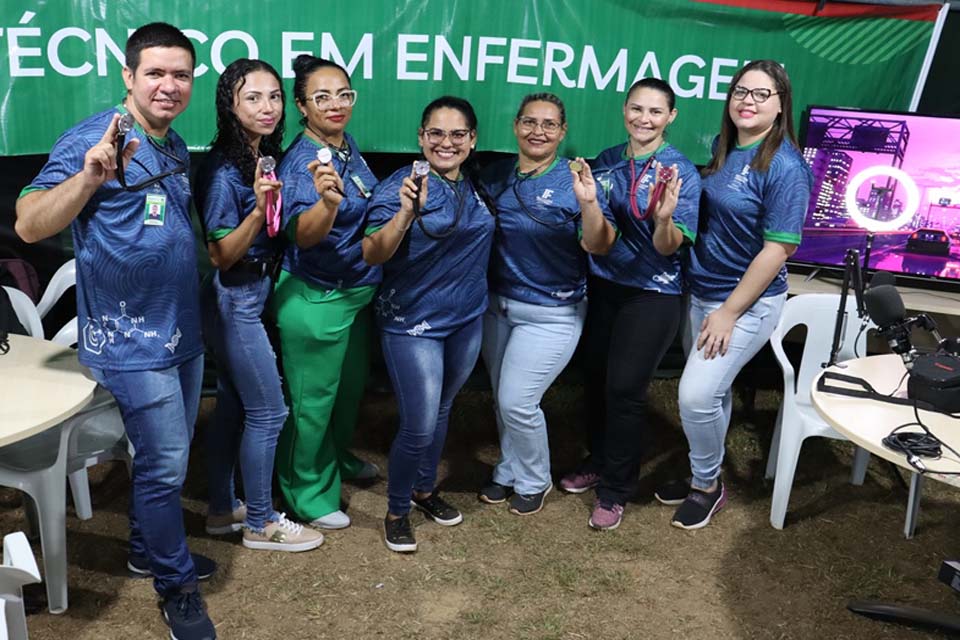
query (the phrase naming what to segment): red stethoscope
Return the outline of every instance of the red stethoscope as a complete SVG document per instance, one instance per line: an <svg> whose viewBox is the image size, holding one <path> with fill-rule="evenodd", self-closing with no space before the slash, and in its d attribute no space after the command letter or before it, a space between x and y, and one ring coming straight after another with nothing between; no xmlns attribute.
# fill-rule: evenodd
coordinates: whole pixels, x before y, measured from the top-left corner
<svg viewBox="0 0 960 640"><path fill-rule="evenodd" d="M662 167L655 177L656 182L650 202L646 210L642 214L637 204L637 193L641 182L655 161L655 156L651 155L642 168L641 172L637 176L634 159L630 159L631 178L629 194L631 210L635 218L640 221L645 221L650 217L662 197L668 182L673 179L673 170L669 167Z"/></svg>

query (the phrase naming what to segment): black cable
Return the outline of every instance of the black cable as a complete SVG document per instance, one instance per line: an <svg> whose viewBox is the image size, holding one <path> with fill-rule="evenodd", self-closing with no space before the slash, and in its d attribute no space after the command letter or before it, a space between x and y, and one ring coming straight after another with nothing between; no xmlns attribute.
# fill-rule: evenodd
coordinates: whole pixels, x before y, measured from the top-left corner
<svg viewBox="0 0 960 640"><path fill-rule="evenodd" d="M913 405L915 421L899 425L892 430L889 435L882 439L882 444L887 448L903 454L907 459L908 464L919 474L932 473L942 475L960 475L960 471L943 471L929 468L922 462L921 458L936 460L942 459L943 448L947 450L959 461L960 454L953 448L936 437L923 422L920 416L918 406L915 401ZM901 429L917 425L922 430L922 434L915 431L900 433ZM953 414L945 414L955 418L960 417Z"/></svg>

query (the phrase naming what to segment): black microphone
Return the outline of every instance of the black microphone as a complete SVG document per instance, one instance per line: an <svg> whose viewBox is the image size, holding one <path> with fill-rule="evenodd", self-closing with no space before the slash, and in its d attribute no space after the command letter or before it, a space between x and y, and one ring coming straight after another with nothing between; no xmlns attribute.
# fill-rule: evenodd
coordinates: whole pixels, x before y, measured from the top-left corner
<svg viewBox="0 0 960 640"><path fill-rule="evenodd" d="M869 283L869 288L884 285L888 285L893 286L895 283L895 278L892 273L884 271L876 271L874 274Z"/></svg>
<svg viewBox="0 0 960 640"><path fill-rule="evenodd" d="M892 351L900 356L905 365L909 368L916 356L916 352L910 340L910 329L916 319L906 319L906 311L901 296L894 286L890 284L875 284L883 272L878 272L871 281L871 285L864 295L864 301L868 315L878 327L878 334L887 341ZM882 282L886 278L882 278L878 281Z"/></svg>

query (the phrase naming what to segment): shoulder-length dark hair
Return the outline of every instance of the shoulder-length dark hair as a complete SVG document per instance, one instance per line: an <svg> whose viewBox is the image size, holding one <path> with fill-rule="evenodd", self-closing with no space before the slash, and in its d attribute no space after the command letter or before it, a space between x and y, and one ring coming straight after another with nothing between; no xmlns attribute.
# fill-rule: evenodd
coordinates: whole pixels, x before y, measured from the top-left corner
<svg viewBox="0 0 960 640"><path fill-rule="evenodd" d="M738 84L743 75L750 71L761 71L772 79L781 105L781 111L777 116L772 128L761 144L751 164L752 168L759 171L767 171L773 158L785 138L798 147L793 125L792 90L787 73L779 63L773 60L765 59L750 62L738 71L730 82L724 106L720 134L712 159L703 172L704 176L717 172L724 166L728 154L737 145L737 129L729 114L729 107L734 89Z"/></svg>
<svg viewBox="0 0 960 640"><path fill-rule="evenodd" d="M259 148L260 154L273 156L278 162L282 151L285 117L284 113L285 99L282 80L276 70L265 61L242 58L231 63L219 78L216 91L217 131L211 143L211 152L216 152L223 156L226 161L236 166L246 182L252 184L258 157L251 148L249 136L237 117L234 108L237 93L245 84L247 75L256 71L265 71L276 77L281 93L281 110L279 120L272 134L261 138Z"/></svg>

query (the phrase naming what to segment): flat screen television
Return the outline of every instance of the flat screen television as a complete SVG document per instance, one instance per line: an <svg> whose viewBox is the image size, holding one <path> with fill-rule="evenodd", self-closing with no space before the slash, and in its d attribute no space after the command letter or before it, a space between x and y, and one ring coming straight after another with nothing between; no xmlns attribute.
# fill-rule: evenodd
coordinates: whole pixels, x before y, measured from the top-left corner
<svg viewBox="0 0 960 640"><path fill-rule="evenodd" d="M952 117L813 106L807 110L801 129L802 151L814 175L814 185L807 211L801 245L790 261L795 264L818 267L842 267L847 248L857 248L863 258L869 232L873 236L867 269L889 271L898 276L960 284L960 116Z"/></svg>

